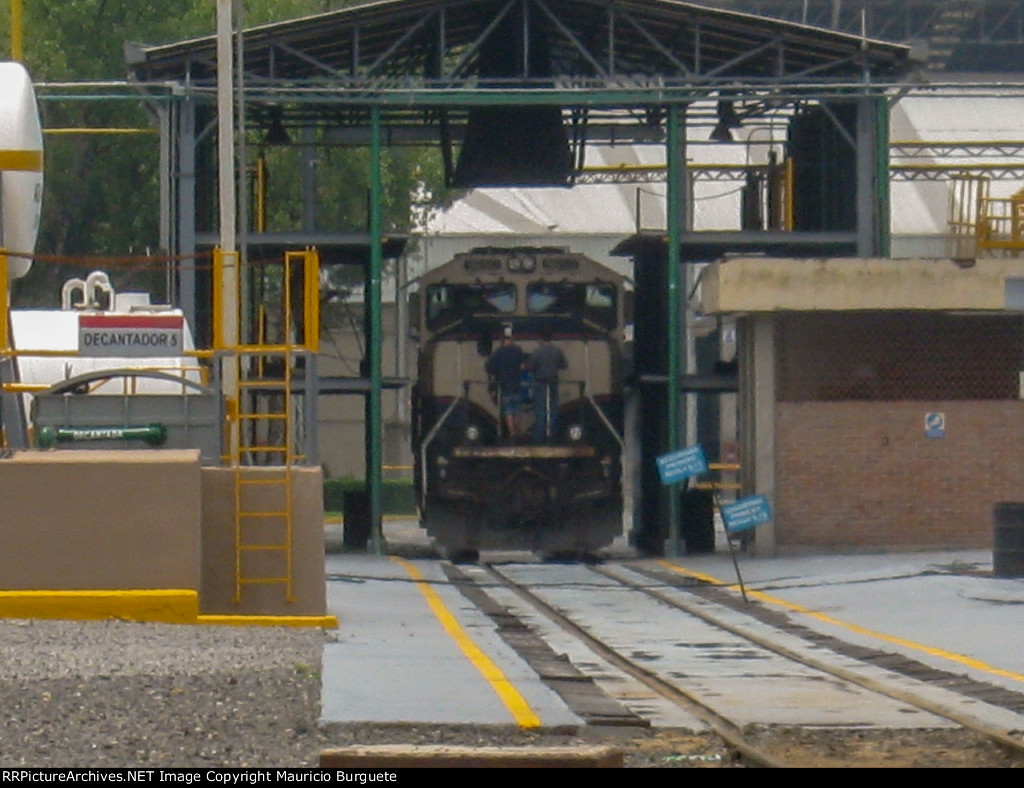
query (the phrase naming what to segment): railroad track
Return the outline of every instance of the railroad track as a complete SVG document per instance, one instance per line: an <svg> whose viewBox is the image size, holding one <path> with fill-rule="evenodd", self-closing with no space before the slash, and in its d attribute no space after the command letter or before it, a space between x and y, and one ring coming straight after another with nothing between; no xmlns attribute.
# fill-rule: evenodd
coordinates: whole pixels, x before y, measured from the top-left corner
<svg viewBox="0 0 1024 788"><path fill-rule="evenodd" d="M815 633L760 604L742 602L735 593L694 581L646 562L595 565L505 564L446 567L448 574L473 601L496 620L509 641L545 675L546 665L575 649L574 664L601 661L595 675L606 675L610 668L719 735L730 755L726 760L751 767L778 768L835 761L835 753L815 751L820 743L814 742L760 744L769 717L795 727L844 731L911 727L962 730L981 742L991 743L1013 765L1024 764L1024 738L971 713L980 701L1002 707L1009 718L1024 711L1024 695L937 671L898 654L877 651ZM615 718L605 709L588 715L592 724L650 725L643 713ZM757 697L772 705L772 714L761 718L756 711ZM574 696L562 692L572 708ZM564 677L566 665L555 671Z"/></svg>

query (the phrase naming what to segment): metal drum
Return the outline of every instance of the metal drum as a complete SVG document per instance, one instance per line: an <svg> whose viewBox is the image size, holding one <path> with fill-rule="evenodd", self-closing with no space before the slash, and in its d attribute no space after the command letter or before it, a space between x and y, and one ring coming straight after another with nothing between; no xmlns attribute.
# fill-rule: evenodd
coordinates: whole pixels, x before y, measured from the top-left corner
<svg viewBox="0 0 1024 788"><path fill-rule="evenodd" d="M996 503L993 508L994 522L993 547L993 574L997 577L1024 577L1024 503L1018 502Z"/></svg>

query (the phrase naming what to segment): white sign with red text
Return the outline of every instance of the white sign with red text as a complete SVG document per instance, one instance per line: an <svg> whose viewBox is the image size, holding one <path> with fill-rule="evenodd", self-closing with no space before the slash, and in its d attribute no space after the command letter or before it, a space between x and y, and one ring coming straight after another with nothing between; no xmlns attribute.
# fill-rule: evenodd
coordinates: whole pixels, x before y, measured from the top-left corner
<svg viewBox="0 0 1024 788"><path fill-rule="evenodd" d="M93 357L146 357L181 356L184 348L183 341L184 316L180 315L116 315L104 314L86 315L79 315L79 355Z"/></svg>

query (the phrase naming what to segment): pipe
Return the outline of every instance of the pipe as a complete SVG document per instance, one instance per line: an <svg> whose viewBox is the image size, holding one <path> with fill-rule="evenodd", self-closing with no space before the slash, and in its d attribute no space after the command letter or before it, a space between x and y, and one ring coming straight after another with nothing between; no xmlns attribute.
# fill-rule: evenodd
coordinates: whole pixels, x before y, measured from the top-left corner
<svg viewBox="0 0 1024 788"><path fill-rule="evenodd" d="M112 309L114 304L115 296L115 292L108 275L102 271L94 271L87 276L85 283L85 295L87 306L98 309L100 308L101 303L98 297L98 292L103 292L107 294L108 298L108 309Z"/></svg>
<svg viewBox="0 0 1024 788"><path fill-rule="evenodd" d="M79 278L73 278L66 281L62 287L61 296L62 310L66 311L75 308L85 308L88 304L88 300L86 296L86 281ZM82 300L78 303L72 303L72 297L75 290L82 290Z"/></svg>

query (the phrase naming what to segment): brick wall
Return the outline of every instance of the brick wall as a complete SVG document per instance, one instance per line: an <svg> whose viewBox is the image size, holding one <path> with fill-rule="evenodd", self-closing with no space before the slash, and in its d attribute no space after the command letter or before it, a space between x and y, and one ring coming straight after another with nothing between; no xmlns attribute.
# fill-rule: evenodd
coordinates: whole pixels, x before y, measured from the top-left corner
<svg viewBox="0 0 1024 788"><path fill-rule="evenodd" d="M912 549L987 548L992 545L992 504L1002 501L1024 501L1024 403L1012 400L966 400L962 401L903 401L783 402L777 404L776 441L777 494L774 507L777 544L781 552L820 548L877 549ZM932 410L946 413L945 438L926 438L923 417Z"/></svg>

